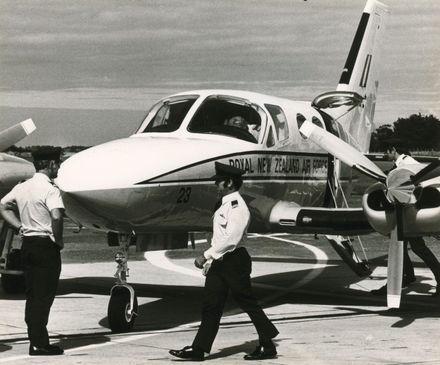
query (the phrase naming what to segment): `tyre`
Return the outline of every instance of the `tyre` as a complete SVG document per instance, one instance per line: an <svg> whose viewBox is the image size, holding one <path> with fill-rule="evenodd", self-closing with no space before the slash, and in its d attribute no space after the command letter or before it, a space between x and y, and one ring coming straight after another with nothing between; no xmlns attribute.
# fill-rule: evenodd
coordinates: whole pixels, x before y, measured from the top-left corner
<svg viewBox="0 0 440 365"><path fill-rule="evenodd" d="M133 328L137 314L138 307L137 296L134 297L133 312L134 313L130 314L128 312L130 305L130 294L129 290L123 287L120 288L116 287L112 292L109 303L108 308L108 316L109 326L113 333L117 333L128 332Z"/></svg>
<svg viewBox="0 0 440 365"><path fill-rule="evenodd" d="M1 276L1 284L4 291L9 294L13 294L24 293L25 289L25 280L24 275L6 274L3 273Z"/></svg>

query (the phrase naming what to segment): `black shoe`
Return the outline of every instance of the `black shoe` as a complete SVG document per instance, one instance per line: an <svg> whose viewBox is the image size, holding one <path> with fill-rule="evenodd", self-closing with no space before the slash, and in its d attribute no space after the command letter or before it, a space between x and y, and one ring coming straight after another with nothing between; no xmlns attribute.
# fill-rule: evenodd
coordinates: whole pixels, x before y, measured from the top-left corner
<svg viewBox="0 0 440 365"><path fill-rule="evenodd" d="M253 352L244 356L245 361L246 360L257 360L272 359L277 357L277 352L275 346L267 347L263 347L260 345L256 347L256 348Z"/></svg>
<svg viewBox="0 0 440 365"><path fill-rule="evenodd" d="M179 358L196 361L203 361L204 359L204 352L203 350L195 349L191 346L185 346L183 349L179 350L170 350L169 353L174 356Z"/></svg>
<svg viewBox="0 0 440 365"><path fill-rule="evenodd" d="M64 350L57 346L53 345L49 345L42 347L38 347L31 345L30 344L29 351L29 355L32 356L49 356L62 355L64 352Z"/></svg>

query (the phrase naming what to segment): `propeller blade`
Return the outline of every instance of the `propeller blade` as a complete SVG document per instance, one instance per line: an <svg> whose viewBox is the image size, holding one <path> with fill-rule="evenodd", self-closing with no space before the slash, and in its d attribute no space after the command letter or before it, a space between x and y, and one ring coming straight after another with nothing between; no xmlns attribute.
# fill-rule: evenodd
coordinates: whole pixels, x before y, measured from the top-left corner
<svg viewBox="0 0 440 365"><path fill-rule="evenodd" d="M17 124L1 132L0 133L0 151L6 150L8 148L18 142L25 137L33 132L36 128L34 123L31 118Z"/></svg>
<svg viewBox="0 0 440 365"><path fill-rule="evenodd" d="M397 228L394 228L391 234L391 241L389 247L388 257L387 278L387 306L390 308L399 308L400 304L401 296L401 292L403 272L403 241L399 241L397 237Z"/></svg>
<svg viewBox="0 0 440 365"><path fill-rule="evenodd" d="M422 182L435 178L440 177L440 160L437 160L432 162L421 170L415 175L412 178L412 182L416 185L420 184Z"/></svg>
<svg viewBox="0 0 440 365"><path fill-rule="evenodd" d="M351 167L356 169L368 176L380 181L385 181L386 177L382 170L359 151L339 138L325 130L313 124L309 121L305 121L300 129L300 133L343 162Z"/></svg>

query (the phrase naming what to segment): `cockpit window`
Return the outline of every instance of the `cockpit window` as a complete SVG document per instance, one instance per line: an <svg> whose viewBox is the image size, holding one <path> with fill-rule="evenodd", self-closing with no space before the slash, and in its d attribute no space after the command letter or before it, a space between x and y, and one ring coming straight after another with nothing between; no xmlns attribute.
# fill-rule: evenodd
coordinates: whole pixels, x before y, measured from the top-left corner
<svg viewBox="0 0 440 365"><path fill-rule="evenodd" d="M306 121L306 119L301 113L297 113L296 117L297 121L298 130L300 130L300 129L305 121ZM300 132L301 137L305 139L307 138Z"/></svg>
<svg viewBox="0 0 440 365"><path fill-rule="evenodd" d="M137 132L138 133L161 132L172 132L177 130L180 126L188 111L198 97L197 95L187 95L185 96L179 96L163 100L152 107L149 113L141 125Z"/></svg>
<svg viewBox="0 0 440 365"><path fill-rule="evenodd" d="M243 99L227 96L218 95L208 97L198 109L189 125L188 130L193 133L219 134L233 137L254 143L258 143L261 136L262 121L266 118L263 110L257 106Z"/></svg>
<svg viewBox="0 0 440 365"><path fill-rule="evenodd" d="M318 118L314 116L312 118L312 123L323 129L325 129L321 120Z"/></svg>
<svg viewBox="0 0 440 365"><path fill-rule="evenodd" d="M272 118L274 122L276 134L277 134L278 141L282 141L286 140L289 136L289 132L288 128L287 119L283 111L280 107L275 105L265 104L266 107L271 115Z"/></svg>

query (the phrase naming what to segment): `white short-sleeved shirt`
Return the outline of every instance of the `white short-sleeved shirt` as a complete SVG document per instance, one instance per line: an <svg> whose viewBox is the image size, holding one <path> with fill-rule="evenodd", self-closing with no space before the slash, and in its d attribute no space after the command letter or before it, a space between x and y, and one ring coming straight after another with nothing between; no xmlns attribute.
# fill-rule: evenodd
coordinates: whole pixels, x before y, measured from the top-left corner
<svg viewBox="0 0 440 365"><path fill-rule="evenodd" d="M222 205L218 208L214 214L213 225L213 235L210 248L204 252L204 255L207 260L217 260L222 257L225 253L232 251L237 247L247 233L247 229L250 222L250 212L245 202L239 193L237 191L222 197Z"/></svg>
<svg viewBox="0 0 440 365"><path fill-rule="evenodd" d="M32 178L15 186L0 202L5 205L10 204L16 204L20 217L24 236L50 236L53 240L53 236L50 211L57 208L64 209L64 205L62 200L60 191L45 174L39 173L35 173Z"/></svg>

